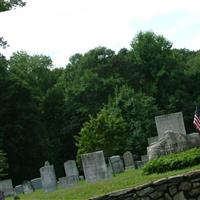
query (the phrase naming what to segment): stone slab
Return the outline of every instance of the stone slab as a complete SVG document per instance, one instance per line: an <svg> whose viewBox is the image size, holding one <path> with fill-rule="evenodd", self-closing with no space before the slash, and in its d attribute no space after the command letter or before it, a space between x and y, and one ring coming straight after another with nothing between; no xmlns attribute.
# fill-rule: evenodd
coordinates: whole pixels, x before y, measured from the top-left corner
<svg viewBox="0 0 200 200"><path fill-rule="evenodd" d="M45 192L51 192L56 190L57 186L56 174L55 173L54 167L53 165L49 165L46 161L45 164L46 162L45 166L40 168L40 173L42 184L42 186Z"/></svg>
<svg viewBox="0 0 200 200"><path fill-rule="evenodd" d="M32 185L35 190L42 189L42 183L41 178L34 178L36 179L32 179L31 182Z"/></svg>
<svg viewBox="0 0 200 200"><path fill-rule="evenodd" d="M82 164L85 178L87 182L95 182L99 180L102 180L107 178L107 174L108 174L104 156L103 151L98 151L96 152L95 152L84 154L81 155Z"/></svg>
<svg viewBox="0 0 200 200"><path fill-rule="evenodd" d="M114 174L116 174L124 172L124 169L123 162L120 157L121 156L118 155L110 157L110 160L109 158L111 165L112 169Z"/></svg>
<svg viewBox="0 0 200 200"><path fill-rule="evenodd" d="M134 168L135 168L135 165L132 153L129 151L128 151L123 154L123 158L125 166L125 169Z"/></svg>
<svg viewBox="0 0 200 200"><path fill-rule="evenodd" d="M10 179L4 179L6 180L1 180L0 183L0 191L3 191L5 196L10 196L14 195L14 189L12 184L12 180Z"/></svg>
<svg viewBox="0 0 200 200"><path fill-rule="evenodd" d="M159 139L160 138L162 138L165 132L169 130L175 132L183 134L186 134L185 126L184 123L183 116L182 112L176 112L178 113L174 113L158 116L155 117L156 126Z"/></svg>

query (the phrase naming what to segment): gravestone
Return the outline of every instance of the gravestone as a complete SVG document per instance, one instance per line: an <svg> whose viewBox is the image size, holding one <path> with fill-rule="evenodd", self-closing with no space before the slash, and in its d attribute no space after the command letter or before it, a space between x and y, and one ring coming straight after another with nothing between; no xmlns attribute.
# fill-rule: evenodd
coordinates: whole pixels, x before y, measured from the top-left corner
<svg viewBox="0 0 200 200"><path fill-rule="evenodd" d="M55 166L51 165L47 162L45 162L45 166L40 168L40 173L42 184L42 186L45 192L49 192L57 190L56 189L57 184L56 177L54 167Z"/></svg>
<svg viewBox="0 0 200 200"><path fill-rule="evenodd" d="M106 165L104 156L103 151L99 151L95 152L84 154L81 155L82 164L84 172L84 175L87 182L95 182L99 180L102 180L107 178L107 167Z"/></svg>
<svg viewBox="0 0 200 200"><path fill-rule="evenodd" d="M116 174L124 172L124 169L123 162L120 157L121 156L116 155L116 156L109 157L111 158L109 159L111 164L112 169L114 174Z"/></svg>
<svg viewBox="0 0 200 200"><path fill-rule="evenodd" d="M67 177L62 177L58 179L58 186L62 188L67 188L71 185L68 184Z"/></svg>
<svg viewBox="0 0 200 200"><path fill-rule="evenodd" d="M31 181L32 187L33 185L34 190L37 190L42 188L42 183L41 178L34 178L36 179L32 179Z"/></svg>
<svg viewBox="0 0 200 200"><path fill-rule="evenodd" d="M79 174L77 166L75 161L73 160L68 160L68 161L64 163L64 167L66 176L68 180L69 184L74 184L78 182L79 180Z"/></svg>
<svg viewBox="0 0 200 200"><path fill-rule="evenodd" d="M15 186L15 193L18 194L22 194L23 193L23 189L22 185L19 185Z"/></svg>
<svg viewBox="0 0 200 200"><path fill-rule="evenodd" d="M177 133L172 131L166 131L163 136L164 137L160 138L158 142L148 147L147 148L148 156L149 160L156 158L160 156L169 154L171 153L183 151L188 149L192 147L192 145L188 136L184 134Z"/></svg>
<svg viewBox="0 0 200 200"><path fill-rule="evenodd" d="M0 191L0 200L5 200L4 192L2 191Z"/></svg>
<svg viewBox="0 0 200 200"><path fill-rule="evenodd" d="M125 169L135 168L135 166L133 156L131 152L129 151L128 151L123 154L123 158L125 166Z"/></svg>
<svg viewBox="0 0 200 200"><path fill-rule="evenodd" d="M143 167L146 162L147 161L143 161L139 160L141 161L136 161L137 170L138 169L139 169Z"/></svg>
<svg viewBox="0 0 200 200"><path fill-rule="evenodd" d="M22 186L24 194L32 193L34 190L30 182L31 181L24 181L22 184Z"/></svg>
<svg viewBox="0 0 200 200"><path fill-rule="evenodd" d="M148 144L149 146L157 142L158 142L158 136L154 136L156 137L152 137L148 138Z"/></svg>
<svg viewBox="0 0 200 200"><path fill-rule="evenodd" d="M141 155L141 161L148 162L149 161L148 156L149 155Z"/></svg>
<svg viewBox="0 0 200 200"><path fill-rule="evenodd" d="M5 197L14 195L14 189L12 184L12 180L11 179L7 179L5 180L1 180L0 183L0 191L4 192L4 195Z"/></svg>
<svg viewBox="0 0 200 200"><path fill-rule="evenodd" d="M169 130L177 133L186 134L185 125L184 126L183 116L182 112L176 112L178 113L173 113L165 115L157 116L155 118L156 125L158 136L158 138L162 138L165 132L165 131Z"/></svg>

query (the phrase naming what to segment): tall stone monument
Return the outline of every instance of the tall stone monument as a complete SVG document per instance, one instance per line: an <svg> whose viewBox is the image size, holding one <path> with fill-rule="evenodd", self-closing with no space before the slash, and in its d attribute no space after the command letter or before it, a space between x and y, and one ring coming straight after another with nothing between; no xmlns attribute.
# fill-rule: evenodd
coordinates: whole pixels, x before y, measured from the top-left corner
<svg viewBox="0 0 200 200"><path fill-rule="evenodd" d="M133 156L131 152L129 151L128 151L123 154L123 158L125 166L125 169L135 168L135 166Z"/></svg>
<svg viewBox="0 0 200 200"><path fill-rule="evenodd" d="M71 184L78 182L79 178L79 172L75 161L73 160L68 160L68 161L64 163L64 167L67 179L68 179L68 183L72 183Z"/></svg>
<svg viewBox="0 0 200 200"><path fill-rule="evenodd" d="M107 167L106 165L104 156L103 151L99 151L90 153L84 154L82 154L81 157L83 167L85 178L87 182L95 182L99 180L106 179L107 177Z"/></svg>
<svg viewBox="0 0 200 200"><path fill-rule="evenodd" d="M57 182L55 173L54 166L49 164L50 163L46 161L44 167L41 167L40 169L40 173L42 184L43 190L44 188L45 192L48 192L55 191L57 186Z"/></svg>
<svg viewBox="0 0 200 200"><path fill-rule="evenodd" d="M169 130L177 133L186 134L185 125L184 126L183 116L182 112L176 112L178 113L174 113L158 116L155 117L156 126L158 135L158 138L162 138L165 132Z"/></svg>

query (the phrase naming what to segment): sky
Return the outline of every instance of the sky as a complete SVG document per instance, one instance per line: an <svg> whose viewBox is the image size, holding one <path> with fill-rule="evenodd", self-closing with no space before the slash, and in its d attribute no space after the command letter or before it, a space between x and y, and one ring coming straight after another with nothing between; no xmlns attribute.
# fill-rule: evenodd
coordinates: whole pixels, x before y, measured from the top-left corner
<svg viewBox="0 0 200 200"><path fill-rule="evenodd" d="M200 2L197 0L23 0L27 2L26 7L0 13L0 34L9 44L10 47L0 51L8 58L14 52L22 50L27 52L32 55L37 54L43 54L51 57L55 67L65 67L68 62L70 57L76 53L84 53L98 46L104 46L117 52L122 48L130 48L130 43L139 31L152 31L163 36L172 42L174 48L186 48L192 50L196 50L200 49Z"/></svg>

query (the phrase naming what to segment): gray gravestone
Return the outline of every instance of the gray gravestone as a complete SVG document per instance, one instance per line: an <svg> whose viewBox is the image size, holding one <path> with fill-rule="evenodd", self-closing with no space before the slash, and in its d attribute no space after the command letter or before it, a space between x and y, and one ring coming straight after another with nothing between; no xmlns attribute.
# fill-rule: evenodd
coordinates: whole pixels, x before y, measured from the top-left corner
<svg viewBox="0 0 200 200"><path fill-rule="evenodd" d="M30 182L31 181L24 181L22 184L22 186L24 194L32 193L34 190Z"/></svg>
<svg viewBox="0 0 200 200"><path fill-rule="evenodd" d="M58 186L62 188L67 188L71 185L68 184L67 177L62 177L58 179Z"/></svg>
<svg viewBox="0 0 200 200"><path fill-rule="evenodd" d="M148 144L149 146L157 142L158 142L158 136L154 136L156 137L152 137L148 138Z"/></svg>
<svg viewBox="0 0 200 200"><path fill-rule="evenodd" d="M131 152L129 151L128 151L123 154L123 158L125 166L125 169L134 168L135 168L135 166L133 156Z"/></svg>
<svg viewBox="0 0 200 200"><path fill-rule="evenodd" d="M173 113L165 115L157 116L155 118L157 131L158 133L158 137L160 138L164 136L165 131L169 130L177 133L186 134L185 125L184 126L183 116L182 112L176 112L178 113Z"/></svg>
<svg viewBox="0 0 200 200"><path fill-rule="evenodd" d="M5 200L4 192L2 191L0 191L0 200Z"/></svg>
<svg viewBox="0 0 200 200"><path fill-rule="evenodd" d="M82 154L81 157L83 167L85 178L87 182L94 182L99 180L106 179L107 177L107 167L106 165L104 156L103 151L99 151L95 152L86 154Z"/></svg>
<svg viewBox="0 0 200 200"><path fill-rule="evenodd" d="M117 174L125 171L124 170L123 162L120 157L120 156L117 155L115 156L110 157L110 161L112 168L114 174Z"/></svg>
<svg viewBox="0 0 200 200"><path fill-rule="evenodd" d="M0 183L0 191L4 192L4 196L7 197L5 196L10 196L14 195L14 189L12 184L12 180L11 179L7 179L5 180L1 180Z"/></svg>
<svg viewBox="0 0 200 200"><path fill-rule="evenodd" d="M79 174L77 166L75 161L74 160L70 160L64 163L64 167L66 175L67 178L69 183L74 184L78 182L79 180Z"/></svg>
<svg viewBox="0 0 200 200"><path fill-rule="evenodd" d="M34 178L36 179L32 179L31 182L32 185L35 190L41 189L42 187L42 183L41 178Z"/></svg>
<svg viewBox="0 0 200 200"><path fill-rule="evenodd" d="M149 161L148 156L149 155L141 155L141 161L148 162Z"/></svg>
<svg viewBox="0 0 200 200"><path fill-rule="evenodd" d="M148 156L149 160L156 158L162 155L166 155L171 153L183 151L185 150L193 147L193 145L190 138L194 138L192 136L190 137L186 136L188 135L178 133L171 131L166 131L163 136L164 137L160 138L158 142L148 147L147 148Z"/></svg>
<svg viewBox="0 0 200 200"><path fill-rule="evenodd" d="M44 188L45 192L48 192L55 191L57 186L56 176L55 173L54 166L49 164L48 162L45 162L45 166L40 168L40 173L42 184L43 190Z"/></svg>
<svg viewBox="0 0 200 200"><path fill-rule="evenodd" d="M23 193L23 189L22 185L19 185L15 186L15 193L18 194L22 194Z"/></svg>

